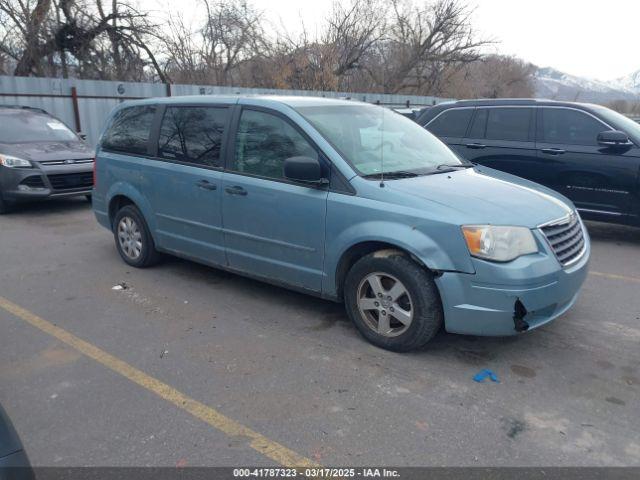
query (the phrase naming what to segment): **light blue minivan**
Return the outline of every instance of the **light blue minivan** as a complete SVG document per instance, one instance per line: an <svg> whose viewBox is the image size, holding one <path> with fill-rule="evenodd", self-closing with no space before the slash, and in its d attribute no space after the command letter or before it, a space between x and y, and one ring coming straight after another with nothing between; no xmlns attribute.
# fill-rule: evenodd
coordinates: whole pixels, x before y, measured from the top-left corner
<svg viewBox="0 0 640 480"><path fill-rule="evenodd" d="M406 351L424 346L443 326L449 332L478 335L513 335L542 325L565 313L574 303L588 270L590 243L585 227L570 200L532 182L462 161L439 140L407 118L382 107L357 102L303 97L232 97L200 96L153 99L124 103L113 111L98 144L93 205L98 222L113 232L117 249L126 263L139 268L153 265L164 252L336 301L343 301L355 326L371 343L390 350Z"/></svg>

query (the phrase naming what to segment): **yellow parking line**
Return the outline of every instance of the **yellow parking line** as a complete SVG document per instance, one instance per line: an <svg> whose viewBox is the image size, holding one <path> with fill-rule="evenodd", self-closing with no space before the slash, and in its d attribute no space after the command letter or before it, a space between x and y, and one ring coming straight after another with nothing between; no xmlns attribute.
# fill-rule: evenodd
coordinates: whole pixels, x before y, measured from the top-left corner
<svg viewBox="0 0 640 480"><path fill-rule="evenodd" d="M280 444L222 414L214 409L191 398L172 387L132 366L92 344L91 344L0 296L0 307L13 315L55 338L96 361L116 373L126 378L229 436L245 437L250 447L265 456L286 467L307 467L318 466L315 462L302 456Z"/></svg>
<svg viewBox="0 0 640 480"><path fill-rule="evenodd" d="M590 271L591 276L592 275L610 279L619 280L625 281L636 282L640 283L640 278L621 275L606 273L599 272L595 271Z"/></svg>

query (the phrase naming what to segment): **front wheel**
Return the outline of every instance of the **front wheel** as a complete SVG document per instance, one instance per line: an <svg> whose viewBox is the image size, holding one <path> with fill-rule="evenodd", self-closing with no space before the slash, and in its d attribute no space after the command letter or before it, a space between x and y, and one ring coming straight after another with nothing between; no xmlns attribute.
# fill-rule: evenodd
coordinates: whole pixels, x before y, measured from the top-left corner
<svg viewBox="0 0 640 480"><path fill-rule="evenodd" d="M12 205L7 202L7 201L3 199L1 192L0 193L0 215L3 214L10 212L11 208Z"/></svg>
<svg viewBox="0 0 640 480"><path fill-rule="evenodd" d="M159 259L159 254L155 248L154 242L147 225L140 211L134 205L127 205L119 210L115 217L113 225L114 236L117 249L120 255L125 262L130 265L139 268L143 268L151 266L157 263Z"/></svg>
<svg viewBox="0 0 640 480"><path fill-rule="evenodd" d="M432 276L429 272L401 252L393 250L384 250L367 255L356 262L347 275L344 288L345 306L351 319L362 335L375 345L393 351L404 352L423 347L440 329L443 322L443 314L440 298Z"/></svg>

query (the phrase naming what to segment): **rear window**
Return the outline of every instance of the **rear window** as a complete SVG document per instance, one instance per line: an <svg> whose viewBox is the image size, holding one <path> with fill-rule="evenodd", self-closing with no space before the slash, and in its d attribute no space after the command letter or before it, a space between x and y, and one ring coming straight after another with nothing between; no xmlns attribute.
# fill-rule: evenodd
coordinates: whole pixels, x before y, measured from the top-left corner
<svg viewBox="0 0 640 480"><path fill-rule="evenodd" d="M158 156L167 159L207 166L219 167L221 163L221 149L224 131L227 120L228 112L227 108L202 107L168 107L165 112L160 131L158 146Z"/></svg>
<svg viewBox="0 0 640 480"><path fill-rule="evenodd" d="M103 149L126 153L138 154L143 155L147 154L147 149L150 132L156 109L156 106L137 106L123 109L117 112L103 138L102 145Z"/></svg>
<svg viewBox="0 0 640 480"><path fill-rule="evenodd" d="M441 137L464 137L469 122L473 113L473 108L459 109L450 109L442 113L426 126L429 131L435 135Z"/></svg>
<svg viewBox="0 0 640 480"><path fill-rule="evenodd" d="M6 110L0 111L0 143L17 143L59 141L77 141L78 137L63 123L56 119L48 115L30 110Z"/></svg>

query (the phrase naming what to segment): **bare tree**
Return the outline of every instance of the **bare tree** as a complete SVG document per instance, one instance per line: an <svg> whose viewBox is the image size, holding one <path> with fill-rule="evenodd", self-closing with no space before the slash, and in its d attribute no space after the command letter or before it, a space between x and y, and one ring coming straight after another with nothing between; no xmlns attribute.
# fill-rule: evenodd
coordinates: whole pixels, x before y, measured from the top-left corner
<svg viewBox="0 0 640 480"><path fill-rule="evenodd" d="M172 13L162 27L152 21L149 13L135 7L132 0L0 0L0 72L12 72L18 75L78 76L84 78L131 80L157 80L169 82L301 89L423 94L458 97L533 96L532 66L513 58L481 54L482 47L489 42L477 37L472 27L471 12L464 0L336 0L317 34L312 34L303 26L301 34L292 35L284 28L268 35L264 15L245 0L199 0L200 16L191 26L180 14Z"/></svg>
<svg viewBox="0 0 640 480"><path fill-rule="evenodd" d="M471 10L460 0L438 0L434 3L426 3L419 7L405 0L392 0L392 17L387 38L378 44L377 60L370 71L376 82L383 87L383 91L389 93L430 93L438 88L444 70L478 60L481 56L478 48L487 45L487 41L476 39L471 23Z"/></svg>
<svg viewBox="0 0 640 480"><path fill-rule="evenodd" d="M148 20L148 15L119 0L112 0L107 7L102 0L0 0L0 13L5 21L0 28L0 51L16 62L14 75L57 75L60 71L65 77L72 68L75 74L92 78L103 78L138 79L148 63L155 64L155 58L145 39L154 31L154 25Z"/></svg>
<svg viewBox="0 0 640 480"><path fill-rule="evenodd" d="M233 72L240 64L259 52L264 34L261 23L262 15L243 0L222 1L213 5L204 0L207 12L207 21L202 31L203 45L203 60L209 71L215 75L215 83L221 85L226 85L234 81Z"/></svg>
<svg viewBox="0 0 640 480"><path fill-rule="evenodd" d="M353 0L349 6L345 7L340 3L335 2L327 22L326 32L322 39L322 43L328 48L330 58L333 64L332 73L338 77L341 77L362 68L361 61L383 37L386 24L386 4L375 0Z"/></svg>
<svg viewBox="0 0 640 480"><path fill-rule="evenodd" d="M166 58L166 70L173 78L191 82L221 85L242 84L244 79L237 74L243 63L259 58L263 51L268 49L263 28L262 14L244 0L216 1L202 0L201 5L204 11L204 23L196 28L186 24L183 18L179 15L169 20L168 34L163 41Z"/></svg>
<svg viewBox="0 0 640 480"><path fill-rule="evenodd" d="M207 83L207 73L202 58L202 48L199 42L199 33L195 31L191 26L186 24L183 17L179 14L168 20L168 30L163 41L164 54L166 58L164 71L173 81L183 83Z"/></svg>
<svg viewBox="0 0 640 480"><path fill-rule="evenodd" d="M359 73L363 71L363 60L383 36L385 17L385 4L378 0L353 0L345 5L335 1L319 35L311 35L302 22L302 32L295 37L286 33L279 33L276 39L269 44L258 64L272 73L275 81L264 77L254 79L263 87L266 82L271 85L285 85L289 88L319 90L350 89Z"/></svg>
<svg viewBox="0 0 640 480"><path fill-rule="evenodd" d="M446 80L442 82L441 88L435 91L434 94L447 97L462 98L529 98L535 95L534 79L533 75L536 69L534 65L513 57L496 55L486 55L479 60L465 65L461 68L456 68L451 72L443 71L443 76Z"/></svg>

